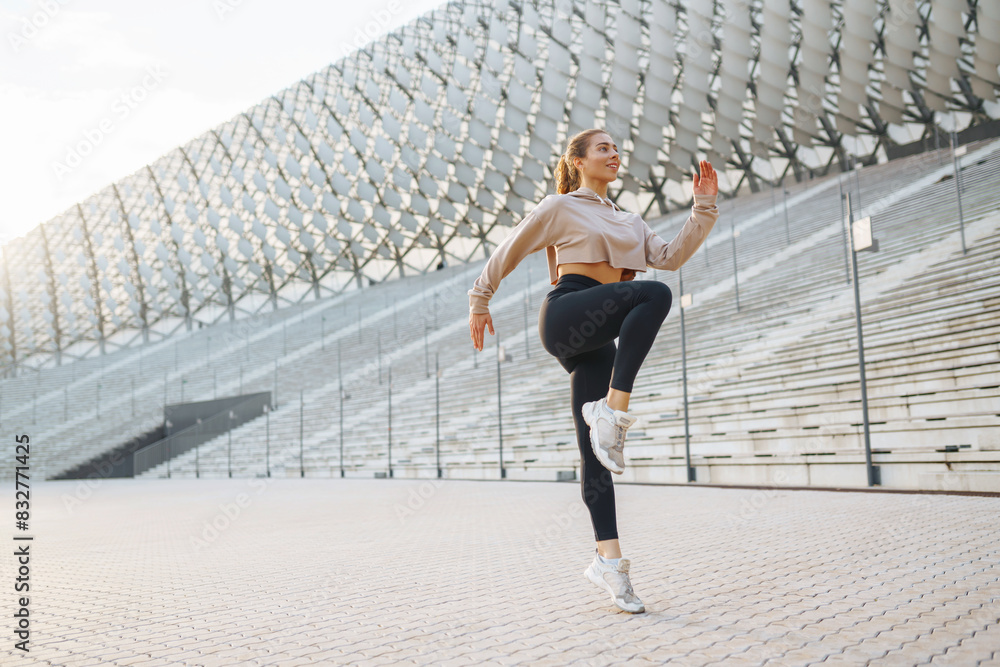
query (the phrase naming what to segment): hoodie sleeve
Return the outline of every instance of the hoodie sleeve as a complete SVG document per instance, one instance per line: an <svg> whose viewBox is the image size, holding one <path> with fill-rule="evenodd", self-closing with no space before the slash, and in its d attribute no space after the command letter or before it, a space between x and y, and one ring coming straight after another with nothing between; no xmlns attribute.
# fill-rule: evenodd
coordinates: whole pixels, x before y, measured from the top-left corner
<svg viewBox="0 0 1000 667"><path fill-rule="evenodd" d="M489 314L488 304L498 288L501 281L527 256L555 243L557 236L551 210L555 200L550 194L522 219L496 248L487 262L481 274L476 280L472 289L468 291L471 314Z"/></svg>
<svg viewBox="0 0 1000 667"><path fill-rule="evenodd" d="M694 254L704 241L718 219L719 213L716 203L717 195L694 195L694 203L692 213L674 239L668 243L660 237L644 222L645 230L645 248L647 265L657 269L676 271Z"/></svg>

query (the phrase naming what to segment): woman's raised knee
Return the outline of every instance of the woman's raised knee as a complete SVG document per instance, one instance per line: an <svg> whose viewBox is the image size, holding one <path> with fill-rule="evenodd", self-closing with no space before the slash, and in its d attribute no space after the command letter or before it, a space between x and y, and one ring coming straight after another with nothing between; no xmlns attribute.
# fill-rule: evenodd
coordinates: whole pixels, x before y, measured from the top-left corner
<svg viewBox="0 0 1000 667"><path fill-rule="evenodd" d="M665 311L669 311L672 301L672 293L669 287L664 283L657 281L642 281L643 289L648 300L661 308Z"/></svg>

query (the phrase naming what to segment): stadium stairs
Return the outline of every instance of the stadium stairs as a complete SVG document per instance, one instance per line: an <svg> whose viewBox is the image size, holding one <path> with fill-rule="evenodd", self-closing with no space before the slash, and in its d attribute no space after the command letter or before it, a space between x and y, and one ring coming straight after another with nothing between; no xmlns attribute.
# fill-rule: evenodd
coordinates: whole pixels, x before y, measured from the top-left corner
<svg viewBox="0 0 1000 667"><path fill-rule="evenodd" d="M864 487L866 480L857 338L840 190L849 191L862 216L871 215L879 252L858 252L871 445L883 488L1000 491L1000 200L1000 141L970 144L962 169L966 255L961 248L950 150L942 150L790 186L786 194L768 191L720 203L722 217L707 241L683 269L684 287L694 301L685 311L690 462L700 483ZM481 260L178 335L166 340L6 380L0 386L0 424L32 434L34 473L52 477L162 423L163 404L199 400L255 391L274 391L278 409L232 431L232 445L224 435L170 461L169 476L259 476L388 476L401 477L451 478L494 479L501 477L497 400L498 344L512 359L502 362L503 466L506 478L552 480L579 467L579 454L569 408L569 377L538 343L537 312L549 286L543 253L536 253L506 278L491 306L498 337L488 335L484 352L473 351L468 332L468 290L483 267ZM636 381L630 409L641 421L629 431L623 481L684 483L686 472L678 274L650 269L638 279L663 280L674 292L674 305ZM649 222L668 241L680 228L687 210ZM739 306L733 276L734 228L739 285ZM166 463L141 476L166 477Z"/></svg>

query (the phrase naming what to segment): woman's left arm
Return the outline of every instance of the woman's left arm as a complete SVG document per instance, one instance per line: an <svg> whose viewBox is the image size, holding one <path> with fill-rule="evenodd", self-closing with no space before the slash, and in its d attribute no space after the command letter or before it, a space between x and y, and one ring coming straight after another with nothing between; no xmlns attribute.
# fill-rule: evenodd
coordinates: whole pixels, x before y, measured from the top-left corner
<svg viewBox="0 0 1000 667"><path fill-rule="evenodd" d="M645 232L645 248L647 265L660 270L677 270L692 256L701 245L718 219L719 213L716 203L718 191L718 175L706 159L700 162L701 174L695 173L693 187L694 203L691 215L673 240L667 243L660 237L644 222Z"/></svg>

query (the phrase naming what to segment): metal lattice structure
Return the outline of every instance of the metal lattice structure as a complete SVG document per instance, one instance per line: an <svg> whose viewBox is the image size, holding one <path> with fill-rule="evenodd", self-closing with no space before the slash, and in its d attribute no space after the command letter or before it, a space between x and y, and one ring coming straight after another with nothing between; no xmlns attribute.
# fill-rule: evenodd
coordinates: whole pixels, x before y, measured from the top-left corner
<svg viewBox="0 0 1000 667"><path fill-rule="evenodd" d="M680 182L705 155L727 176L728 191L826 171L846 160L845 137L857 137L869 161L887 144L892 124L930 129L957 113L967 127L998 116L1000 3L982 0L715 0L544 0L538 3L497 0L448 3L238 115L4 246L0 288L0 364L52 363L139 340L311 298L484 255L546 190L567 136L595 125L608 129L625 154L619 195L646 212L684 203Z"/></svg>

